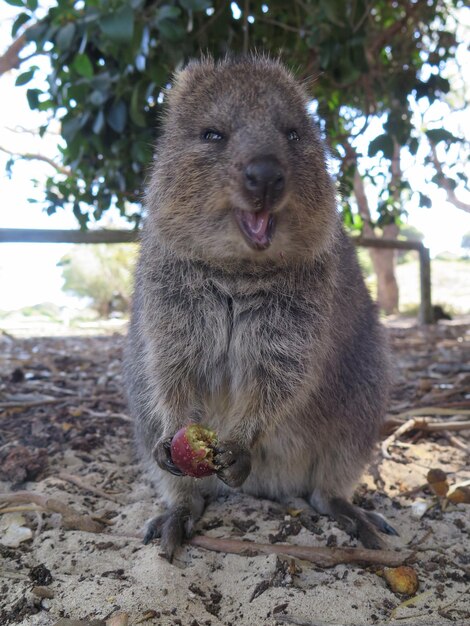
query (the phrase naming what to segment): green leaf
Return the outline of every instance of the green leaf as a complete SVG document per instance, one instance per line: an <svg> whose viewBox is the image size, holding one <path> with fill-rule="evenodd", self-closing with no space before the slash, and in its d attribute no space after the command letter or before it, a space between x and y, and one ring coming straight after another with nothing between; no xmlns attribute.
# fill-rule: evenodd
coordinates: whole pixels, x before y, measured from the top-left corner
<svg viewBox="0 0 470 626"><path fill-rule="evenodd" d="M134 13L131 7L126 4L119 10L113 13L107 15L100 20L100 27L103 33L113 41L120 43L127 43L132 39L134 27Z"/></svg>
<svg viewBox="0 0 470 626"><path fill-rule="evenodd" d="M431 75L428 81L424 82L420 80L417 81L414 87L417 99L427 96L432 102L442 93L447 94L450 90L450 83L447 79L439 75Z"/></svg>
<svg viewBox="0 0 470 626"><path fill-rule="evenodd" d="M334 47L336 47L328 42L326 45L321 46L320 51L320 67L325 69L328 68L333 55Z"/></svg>
<svg viewBox="0 0 470 626"><path fill-rule="evenodd" d="M460 140L451 133L445 129L441 128L442 129L432 129L425 131L425 133L431 142L435 144L439 143L441 141L458 141Z"/></svg>
<svg viewBox="0 0 470 626"><path fill-rule="evenodd" d="M106 101L108 97L108 94L102 91L98 90L93 90L88 99L91 104L98 107L103 105Z"/></svg>
<svg viewBox="0 0 470 626"><path fill-rule="evenodd" d="M72 141L79 130L81 126L81 122L80 118L75 117L71 117L64 120L62 123L61 133L67 143Z"/></svg>
<svg viewBox="0 0 470 626"><path fill-rule="evenodd" d="M88 121L91 116L91 111L89 110L87 110L82 113L81 114L79 118L80 126L82 128L86 125Z"/></svg>
<svg viewBox="0 0 470 626"><path fill-rule="evenodd" d="M371 157L376 156L378 152L382 152L384 157L388 159L392 159L393 155L393 151L394 147L392 137L386 134L380 135L370 142L368 150L368 156Z"/></svg>
<svg viewBox="0 0 470 626"><path fill-rule="evenodd" d="M31 110L38 109L39 107L39 96L42 92L38 89L28 89L26 94L27 96L28 103Z"/></svg>
<svg viewBox="0 0 470 626"><path fill-rule="evenodd" d="M24 2L21 0L5 0L9 5L18 7L22 7L24 6Z"/></svg>
<svg viewBox="0 0 470 626"><path fill-rule="evenodd" d="M32 11L35 11L38 7L38 0L26 0L26 4L28 8Z"/></svg>
<svg viewBox="0 0 470 626"><path fill-rule="evenodd" d="M162 6L164 7L159 8L155 18L155 23L157 24L161 21L167 19L171 19L178 18L181 14L181 9L176 6L166 5Z"/></svg>
<svg viewBox="0 0 470 626"><path fill-rule="evenodd" d="M103 129L105 123L105 119L103 111L101 109L96 117L92 127L93 132L96 134L100 134Z"/></svg>
<svg viewBox="0 0 470 626"><path fill-rule="evenodd" d="M120 133L124 130L127 118L127 110L126 105L122 100L114 103L111 108L107 116L107 121L109 125L114 130L118 133Z"/></svg>
<svg viewBox="0 0 470 626"><path fill-rule="evenodd" d="M16 78L15 85L18 86L24 85L30 81L33 77L35 72L35 69L31 69L21 74Z"/></svg>
<svg viewBox="0 0 470 626"><path fill-rule="evenodd" d="M419 203L420 207L430 208L432 206L432 202L430 198L426 195L420 192L419 193Z"/></svg>
<svg viewBox="0 0 470 626"><path fill-rule="evenodd" d="M331 22L338 26L344 26L344 23L341 18L345 16L345 9L344 2L341 0L338 3L338 0L321 0L320 4L321 4L326 17Z"/></svg>
<svg viewBox="0 0 470 626"><path fill-rule="evenodd" d="M165 19L157 23L157 27L162 37L170 41L179 41L185 38L186 34L185 28L179 23L168 19Z"/></svg>
<svg viewBox="0 0 470 626"><path fill-rule="evenodd" d="M32 41L39 42L42 38L49 30L49 24L45 22L39 22L31 26L25 31L25 36L26 40L30 42Z"/></svg>
<svg viewBox="0 0 470 626"><path fill-rule="evenodd" d="M362 217L358 214L354 214L353 219L353 228L360 231L363 229L364 223Z"/></svg>
<svg viewBox="0 0 470 626"><path fill-rule="evenodd" d="M91 82L92 87L97 90L108 93L110 90L112 79L108 71L95 75Z"/></svg>
<svg viewBox="0 0 470 626"><path fill-rule="evenodd" d="M69 22L62 28L58 32L56 36L56 43L58 47L62 52L69 49L73 40L76 30L75 23Z"/></svg>
<svg viewBox="0 0 470 626"><path fill-rule="evenodd" d="M13 38L14 37L15 37L18 31L21 27L23 25L28 21L30 20L32 16L27 13L22 12L18 15L13 24L11 32Z"/></svg>
<svg viewBox="0 0 470 626"><path fill-rule="evenodd" d="M73 207L73 212L78 221L80 225L81 230L87 230L88 214L86 213L82 213L79 202L75 200Z"/></svg>
<svg viewBox="0 0 470 626"><path fill-rule="evenodd" d="M348 57L344 57L340 65L341 71L339 78L340 82L344 85L354 83L360 77L361 73L359 68L349 61Z"/></svg>
<svg viewBox="0 0 470 626"><path fill-rule="evenodd" d="M180 4L188 11L202 11L212 6L212 0L179 0Z"/></svg>
<svg viewBox="0 0 470 626"><path fill-rule="evenodd" d="M419 146L419 142L417 138L416 137L412 137L409 142L409 143L408 147L411 154L411 155L415 156L417 153Z"/></svg>
<svg viewBox="0 0 470 626"><path fill-rule="evenodd" d="M143 95L144 90L145 92L145 84L141 83L140 85L133 89L131 98L130 109L130 117L133 122L137 125L142 127L146 127L146 120L144 115L144 111L145 101ZM144 89L141 89L143 85Z"/></svg>
<svg viewBox="0 0 470 626"><path fill-rule="evenodd" d="M45 111L51 109L53 109L55 104L51 99L43 101L39 101L37 108L40 111Z"/></svg>
<svg viewBox="0 0 470 626"><path fill-rule="evenodd" d="M345 201L342 205L342 216L343 222L348 228L353 226L353 217L350 205L346 202Z"/></svg>
<svg viewBox="0 0 470 626"><path fill-rule="evenodd" d="M84 102L89 92L89 82L79 79L76 80L76 81L68 86L67 94L67 98L76 100L78 102Z"/></svg>
<svg viewBox="0 0 470 626"><path fill-rule="evenodd" d="M93 75L93 67L91 62L88 56L84 53L82 54L77 54L73 61L72 66L77 72L77 73L86 78L91 78Z"/></svg>

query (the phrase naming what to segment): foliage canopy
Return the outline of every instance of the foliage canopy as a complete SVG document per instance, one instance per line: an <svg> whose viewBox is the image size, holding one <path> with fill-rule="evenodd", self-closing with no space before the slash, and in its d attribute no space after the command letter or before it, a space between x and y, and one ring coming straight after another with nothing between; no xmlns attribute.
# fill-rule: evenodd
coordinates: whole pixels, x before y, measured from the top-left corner
<svg viewBox="0 0 470 626"><path fill-rule="evenodd" d="M114 205L137 225L141 216L140 201L153 144L158 140L158 119L173 72L202 50L217 58L229 52L242 53L254 49L280 55L301 79L306 79L317 104L317 114L334 156L339 159L338 176L340 191L346 200L353 195L353 183L358 161L362 157L363 171L378 189L378 225L388 224L401 214L404 195L411 193L408 183L388 174L397 149L405 147L415 156L420 145L426 144L429 179L453 192L467 180L454 147L463 145L439 120L431 128L420 128L414 111L446 97L451 85L442 74L448 60L454 58L456 47L455 28L449 28L454 11L464 4L459 0L308 0L231 3L223 0L168 0L163 2L139 0L58 0L40 20L37 16L37 0L6 0L21 9L13 25L12 34L33 44L37 53L49 53L52 67L45 88L32 87L26 92L31 109L45 110L61 120L63 169L46 180L47 212L70 204L82 227ZM360 139L374 117L380 117L383 129L365 145ZM454 151L455 166L443 170L436 156ZM34 64L17 77L17 85L29 84L35 73ZM344 202L345 221L351 226L362 223ZM421 205L431 204L429 199L422 194ZM374 158L381 156L381 166L373 165Z"/></svg>

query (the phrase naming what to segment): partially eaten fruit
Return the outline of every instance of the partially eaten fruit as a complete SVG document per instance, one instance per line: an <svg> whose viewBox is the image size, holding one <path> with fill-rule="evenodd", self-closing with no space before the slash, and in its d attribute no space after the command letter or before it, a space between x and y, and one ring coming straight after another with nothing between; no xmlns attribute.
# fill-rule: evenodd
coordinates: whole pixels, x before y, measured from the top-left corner
<svg viewBox="0 0 470 626"><path fill-rule="evenodd" d="M187 475L193 477L200 478L214 474L217 471L214 463L214 448L217 443L217 436L215 432L198 424L194 423L182 428L175 434L171 442L171 458L174 464L183 472Z"/></svg>
<svg viewBox="0 0 470 626"><path fill-rule="evenodd" d="M417 592L419 585L418 578L416 572L412 567L406 566L400 566L395 568L385 568L383 573L386 581L393 592L408 595L413 595Z"/></svg>

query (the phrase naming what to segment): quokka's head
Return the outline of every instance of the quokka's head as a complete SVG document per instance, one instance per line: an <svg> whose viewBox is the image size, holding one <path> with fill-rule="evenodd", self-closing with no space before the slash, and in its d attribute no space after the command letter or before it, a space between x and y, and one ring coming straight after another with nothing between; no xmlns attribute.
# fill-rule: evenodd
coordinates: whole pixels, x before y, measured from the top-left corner
<svg viewBox="0 0 470 626"><path fill-rule="evenodd" d="M159 238L178 255L213 262L251 261L255 264L275 263L311 257L321 252L329 245L336 220L334 187L326 168L324 150L318 129L307 109L308 101L305 91L281 63L265 58L253 57L218 62L208 59L191 63L177 75L168 93L162 134L159 138L147 198L150 226L157 229Z"/></svg>

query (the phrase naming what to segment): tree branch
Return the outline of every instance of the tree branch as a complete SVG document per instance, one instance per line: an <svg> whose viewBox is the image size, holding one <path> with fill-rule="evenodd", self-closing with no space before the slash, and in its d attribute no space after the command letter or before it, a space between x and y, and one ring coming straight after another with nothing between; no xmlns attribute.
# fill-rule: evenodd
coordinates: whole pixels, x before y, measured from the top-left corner
<svg viewBox="0 0 470 626"><path fill-rule="evenodd" d="M419 4L417 1L415 4L407 3L404 16L399 20L387 28L381 31L375 40L371 42L370 46L368 48L368 52L372 57L377 54L386 43L391 41L391 40L406 24L409 18L417 11Z"/></svg>
<svg viewBox="0 0 470 626"><path fill-rule="evenodd" d="M288 32L293 32L301 36L309 33L307 30L294 27L274 19L272 19L265 17L257 16L257 21L263 23L277 27Z"/></svg>
<svg viewBox="0 0 470 626"><path fill-rule="evenodd" d="M38 160L47 163L56 169L60 173L65 175L68 177L72 177L73 175L71 170L65 167L58 164L51 158L41 154L25 153L24 154L11 151L1 146L0 147L0 151L1 151L12 156L27 160Z"/></svg>
<svg viewBox="0 0 470 626"><path fill-rule="evenodd" d="M40 22L36 22L31 24L23 31L21 35L14 40L0 57L0 76L13 69L18 69L23 62L40 53L36 52L23 58L19 56L21 52L30 42L27 37L27 33Z"/></svg>
<svg viewBox="0 0 470 626"><path fill-rule="evenodd" d="M22 61L19 56L20 52L22 51L25 46L27 42L26 37L26 33L24 33L16 39L7 49L4 54L0 56L0 76L10 70L19 68Z"/></svg>
<svg viewBox="0 0 470 626"><path fill-rule="evenodd" d="M430 141L432 160L438 174L440 182L440 186L446 191L447 200L459 209L464 211L470 213L470 203L467 203L461 200L456 196L455 191L450 181L445 175L443 171L442 165L438 158L435 144Z"/></svg>

